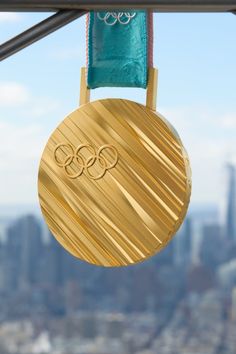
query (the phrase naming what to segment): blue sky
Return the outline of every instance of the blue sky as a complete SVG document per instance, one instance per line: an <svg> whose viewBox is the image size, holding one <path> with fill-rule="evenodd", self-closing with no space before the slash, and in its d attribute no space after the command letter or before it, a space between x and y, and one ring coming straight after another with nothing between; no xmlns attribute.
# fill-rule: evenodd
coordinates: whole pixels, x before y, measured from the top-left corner
<svg viewBox="0 0 236 354"><path fill-rule="evenodd" d="M225 194L225 162L235 160L236 152L236 17L230 14L156 14L154 18L155 27L154 62L159 71L158 109L177 129L189 154L193 172L193 185L192 202L221 202ZM37 203L37 172L41 154L49 136L63 118L77 107L79 94L80 69L85 63L85 19L78 20L5 61L0 63L0 204ZM47 16L47 14L0 14L0 43ZM92 92L92 99L107 97L123 97L144 103L145 90L125 89L99 89Z"/></svg>

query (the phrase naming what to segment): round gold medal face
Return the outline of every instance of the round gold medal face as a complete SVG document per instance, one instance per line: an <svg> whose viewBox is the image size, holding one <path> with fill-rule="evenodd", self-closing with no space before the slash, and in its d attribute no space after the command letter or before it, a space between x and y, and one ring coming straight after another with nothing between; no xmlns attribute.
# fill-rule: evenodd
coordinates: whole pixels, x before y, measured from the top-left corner
<svg viewBox="0 0 236 354"><path fill-rule="evenodd" d="M60 244L76 257L93 264L105 266L122 266L137 263L148 258L166 246L181 224L186 213L191 193L191 173L188 159L184 148L177 134L163 117L140 104L122 99L105 99L83 105L64 120L54 132L48 141L41 160L39 171L39 198L42 211L49 228Z"/></svg>

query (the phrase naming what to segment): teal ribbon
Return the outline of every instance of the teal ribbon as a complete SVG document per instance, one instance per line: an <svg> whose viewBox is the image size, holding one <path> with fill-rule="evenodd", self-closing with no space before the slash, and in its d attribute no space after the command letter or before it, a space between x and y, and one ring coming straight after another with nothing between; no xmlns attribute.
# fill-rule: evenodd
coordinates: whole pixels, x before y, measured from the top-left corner
<svg viewBox="0 0 236 354"><path fill-rule="evenodd" d="M101 87L135 87L146 88L148 76L148 15L146 11L137 11L128 12L134 17L125 16L129 14L124 12L120 19L117 16L118 12L109 13L105 12L91 12L89 16L88 33L88 61L87 84L90 89Z"/></svg>

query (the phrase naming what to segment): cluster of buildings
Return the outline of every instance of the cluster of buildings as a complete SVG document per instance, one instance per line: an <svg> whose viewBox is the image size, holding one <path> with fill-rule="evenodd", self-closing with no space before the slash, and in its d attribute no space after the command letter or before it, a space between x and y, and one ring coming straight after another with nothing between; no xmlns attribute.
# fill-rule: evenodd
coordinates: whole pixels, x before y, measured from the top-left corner
<svg viewBox="0 0 236 354"><path fill-rule="evenodd" d="M111 354L180 354L236 354L236 174L235 167L229 165L229 178L226 216L224 222L220 222L216 212L193 213L188 216L175 238L164 251L144 263L126 268L117 268L113 269L96 267L80 261L68 254L54 239L45 228L41 220L33 215L25 215L9 222L0 231L0 354L47 353L54 354Z"/></svg>

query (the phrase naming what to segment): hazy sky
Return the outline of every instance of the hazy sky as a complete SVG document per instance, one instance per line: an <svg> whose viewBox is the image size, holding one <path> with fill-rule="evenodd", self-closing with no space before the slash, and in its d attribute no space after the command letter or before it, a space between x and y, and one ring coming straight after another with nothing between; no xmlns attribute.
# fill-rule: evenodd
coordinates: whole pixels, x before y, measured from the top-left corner
<svg viewBox="0 0 236 354"><path fill-rule="evenodd" d="M225 189L224 165L227 160L235 159L236 151L236 17L230 14L159 14L154 17L155 27L154 62L159 71L158 110L173 124L179 133L189 154L192 163L193 179L193 187L192 202L219 202L224 197ZM50 134L65 116L77 107L79 94L80 69L85 63L85 19L80 19L51 35L0 64L0 204L23 203L37 203L37 175L40 156ZM47 16L47 14L0 14L0 43ZM145 91L133 89L100 89L92 92L92 98L109 97L124 97L144 103Z"/></svg>

